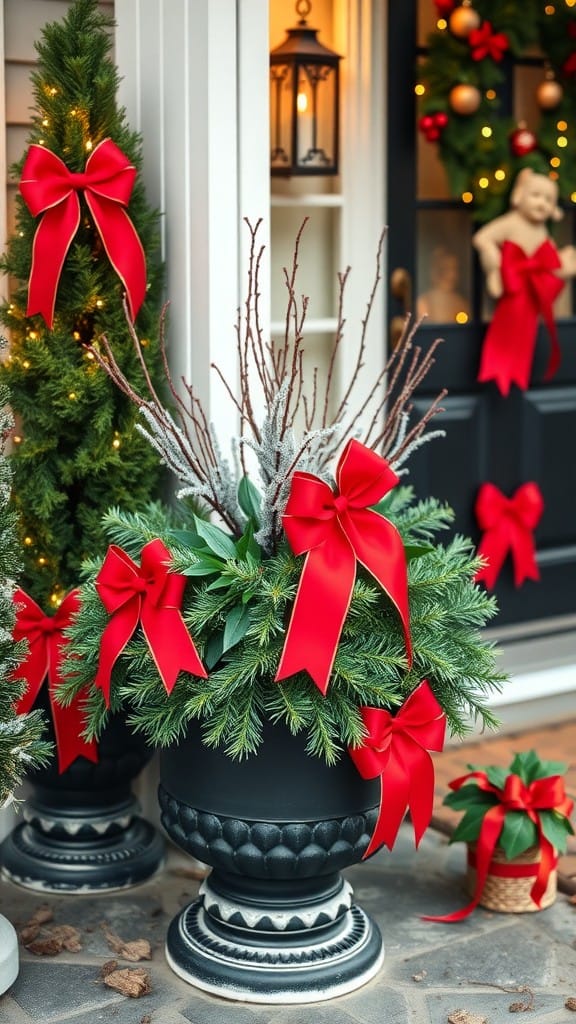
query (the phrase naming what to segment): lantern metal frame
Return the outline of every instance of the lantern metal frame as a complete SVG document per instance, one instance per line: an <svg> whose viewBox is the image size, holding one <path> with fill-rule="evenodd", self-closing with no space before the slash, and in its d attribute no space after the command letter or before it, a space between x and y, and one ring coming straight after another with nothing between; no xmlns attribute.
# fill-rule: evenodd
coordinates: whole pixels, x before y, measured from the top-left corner
<svg viewBox="0 0 576 1024"><path fill-rule="evenodd" d="M339 150L339 65L341 56L317 40L318 29L310 28L306 19L311 9L310 0L298 0L295 8L301 19L297 26L287 30L287 38L270 53L270 70L272 123L271 175L283 177L338 174ZM318 144L318 90L330 75L334 76L334 108L331 114L332 125L333 155L327 154ZM312 96L312 144L303 158L298 155L300 150L298 102L299 86L305 76L308 82ZM280 145L281 129L281 91L287 84L290 88L290 154ZM285 162L280 164L274 162L283 158Z"/></svg>

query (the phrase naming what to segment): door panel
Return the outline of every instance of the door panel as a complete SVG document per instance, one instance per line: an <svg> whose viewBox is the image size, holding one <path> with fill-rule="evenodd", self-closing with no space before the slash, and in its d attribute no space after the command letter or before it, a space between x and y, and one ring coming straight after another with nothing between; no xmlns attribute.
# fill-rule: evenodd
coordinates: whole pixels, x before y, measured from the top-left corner
<svg viewBox="0 0 576 1024"><path fill-rule="evenodd" d="M417 334L417 342L426 350L437 336L443 337L434 366L416 400L414 413L421 414L441 388L448 388L443 411L432 424L446 431L446 437L423 446L412 458L408 478L420 496L433 495L450 503L456 514L455 530L480 540L473 507L481 483L491 481L509 496L523 483L533 479L542 491L546 509L535 533L541 580L514 587L511 559L507 559L495 590L500 609L496 625L519 624L576 614L576 320L572 317L574 286L566 286L555 309L563 363L552 382L542 382L550 350L546 333L539 330L530 389L524 393L514 386L508 398L502 397L493 384L478 384L476 380L483 336L492 311L471 239L475 224L467 204L450 196L438 156L417 130L416 67L435 7L429 0L389 3L388 176L389 271L402 266L412 276L415 309L430 314ZM534 83L542 79L541 66L511 69L510 108L529 121L534 115L530 106ZM575 240L574 214L569 211L554 238L559 246ZM401 305L390 295L389 318L402 313ZM433 301L442 287L451 294L440 308ZM429 21L418 26L418 5Z"/></svg>

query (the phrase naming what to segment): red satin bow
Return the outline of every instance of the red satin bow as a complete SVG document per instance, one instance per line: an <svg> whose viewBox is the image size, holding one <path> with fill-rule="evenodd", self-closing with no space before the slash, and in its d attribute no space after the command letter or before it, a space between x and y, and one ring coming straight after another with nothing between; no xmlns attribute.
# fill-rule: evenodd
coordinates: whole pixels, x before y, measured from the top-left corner
<svg viewBox="0 0 576 1024"><path fill-rule="evenodd" d="M72 173L56 154L39 145L31 145L26 158L19 187L32 216L44 214L34 238L27 310L26 315L41 314L50 329L53 325L57 287L66 255L80 223L81 214L78 192L82 191L109 259L125 288L131 316L134 320L145 298L146 286L146 263L141 241L124 207L128 206L137 170L112 140L106 139L97 145L87 160L84 173Z"/></svg>
<svg viewBox="0 0 576 1024"><path fill-rule="evenodd" d="M487 563L475 576L476 581L483 580L488 590L493 589L508 553L513 557L514 581L517 588L527 579L539 580L540 576L536 561L533 533L544 511L544 501L538 485L531 481L520 486L511 498L507 498L493 483L485 483L480 487L475 506L475 512L478 524L483 533L478 549L478 554L485 558Z"/></svg>
<svg viewBox="0 0 576 1024"><path fill-rule="evenodd" d="M84 694L79 694L68 708L57 703L55 697L56 689L64 678L60 671L68 641L64 634L80 604L78 590L71 591L61 603L53 617L45 616L41 608L21 589L17 589L14 595L14 602L17 606L15 627L13 633L15 641L26 639L28 643L28 654L13 674L13 679L25 679L27 686L24 694L16 703L16 712L23 715L31 710L47 674L51 712L55 734L60 774L64 772L77 757L82 756L93 762L98 762L97 744L93 741L85 741L81 735L86 723L80 706Z"/></svg>
<svg viewBox="0 0 576 1024"><path fill-rule="evenodd" d="M445 715L427 681L423 681L409 697L394 718L387 710L370 707L360 708L367 735L362 746L347 749L363 779L381 778L381 794L379 814L375 829L364 857L368 856L384 844L392 849L406 811L410 809L417 847L432 817L434 793L434 766L428 750L439 751L443 750L446 722Z"/></svg>
<svg viewBox="0 0 576 1024"><path fill-rule="evenodd" d="M468 916L479 903L489 870L491 861L508 812L519 812L527 815L536 824L541 855L536 877L530 895L535 904L539 907L545 893L549 876L556 860L554 847L543 833L538 810L553 810L566 817L570 817L574 804L565 794L563 776L553 776L535 781L527 785L516 775L511 775L506 778L504 789L491 784L485 772L475 771L450 782L450 789L457 790L469 780L474 778L479 789L497 796L499 803L489 810L483 818L476 849L476 866L477 874L475 891L472 901L464 908L451 914L439 917L428 917L424 919L442 922L455 922Z"/></svg>
<svg viewBox="0 0 576 1024"><path fill-rule="evenodd" d="M185 625L180 609L187 577L169 571L170 553L160 539L147 543L141 551L141 568L119 547L111 544L96 580L96 585L100 598L111 618L102 635L99 663L94 685L102 690L107 706L110 699L111 672L114 664L140 623L152 655L167 692L171 693L179 673L184 670L205 678L207 674Z"/></svg>
<svg viewBox="0 0 576 1024"><path fill-rule="evenodd" d="M509 47L509 40L505 33L493 33L491 22L485 21L479 28L471 31L468 37L471 50L472 60L479 61L489 56L496 62L502 61L505 52Z"/></svg>
<svg viewBox="0 0 576 1024"><path fill-rule="evenodd" d="M554 376L560 364L560 349L553 311L553 303L564 287L564 283L554 272L562 265L556 247L549 241L544 242L530 258L514 243L507 241L502 245L501 270L504 293L497 303L492 320L485 335L478 378L480 382L494 380L503 395L507 395L513 382L523 389L528 388L538 327L538 316L542 316L550 335L551 351L544 377L545 381Z"/></svg>
<svg viewBox="0 0 576 1024"><path fill-rule="evenodd" d="M306 669L322 693L326 693L340 635L350 604L358 561L375 577L396 607L402 620L409 666L412 658L410 633L406 560L402 540L395 526L368 507L377 503L398 481L398 477L382 457L356 440L350 440L339 461L336 474L338 493L334 493L326 483L314 475L298 472L293 475L290 494L282 520L288 540L295 554L307 553L276 678L278 681Z"/></svg>

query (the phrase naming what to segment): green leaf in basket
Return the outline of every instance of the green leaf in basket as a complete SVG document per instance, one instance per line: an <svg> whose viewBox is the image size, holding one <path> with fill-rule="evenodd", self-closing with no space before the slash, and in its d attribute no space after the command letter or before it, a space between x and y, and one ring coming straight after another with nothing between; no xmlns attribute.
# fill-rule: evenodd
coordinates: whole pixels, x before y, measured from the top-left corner
<svg viewBox="0 0 576 1024"><path fill-rule="evenodd" d="M469 808L464 816L457 826L450 840L451 843L459 841L470 842L475 841L478 837L480 833L483 820L487 812L486 805L476 805Z"/></svg>
<svg viewBox="0 0 576 1024"><path fill-rule="evenodd" d="M498 766L467 765L471 770L478 771L485 773L490 783L498 789L504 789L506 778L510 773L510 769L506 769Z"/></svg>
<svg viewBox="0 0 576 1024"><path fill-rule="evenodd" d="M502 831L499 838L499 844L503 849L508 860L512 859L538 843L538 835L536 825L523 811L511 811L506 814Z"/></svg>
<svg viewBox="0 0 576 1024"><path fill-rule="evenodd" d="M444 798L443 804L457 810L462 810L475 805L483 805L486 811L499 802L496 796L480 789L475 785L469 784L465 784L458 790L450 793Z"/></svg>
<svg viewBox="0 0 576 1024"><path fill-rule="evenodd" d="M567 844L567 839L569 834L574 834L573 828L568 818L552 810L544 810L539 812L539 815L544 835L559 853L565 853Z"/></svg>

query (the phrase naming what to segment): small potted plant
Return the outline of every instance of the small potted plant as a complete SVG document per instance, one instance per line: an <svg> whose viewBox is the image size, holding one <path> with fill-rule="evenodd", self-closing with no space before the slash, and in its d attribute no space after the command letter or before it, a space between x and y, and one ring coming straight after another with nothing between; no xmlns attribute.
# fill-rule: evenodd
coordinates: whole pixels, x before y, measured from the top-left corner
<svg viewBox="0 0 576 1024"><path fill-rule="evenodd" d="M516 754L508 769L498 766L469 766L471 772L450 782L451 792L445 798L444 805L465 813L451 837L451 842L463 841L468 844L468 863L467 884L473 899L465 908L447 916L442 920L453 921L463 919L478 905L491 910L516 913L542 910L555 902L558 854L566 852L568 836L575 834L570 819L574 803L565 793L563 776L569 767L565 763L542 760L533 749Z"/></svg>
<svg viewBox="0 0 576 1024"><path fill-rule="evenodd" d="M411 417L412 396L433 361L433 350L418 350L410 330L358 399L366 350L366 330L380 273L381 240L375 282L358 343L356 367L340 398L335 395L336 365L344 334L344 275L340 275L340 317L326 379L303 371L303 328L307 301L297 298L296 278L301 232L297 238L292 268L287 270L288 307L285 335L278 341L265 338L260 313L258 225L252 226L247 302L237 324L238 389L216 368L241 423L231 462L224 457L202 405L189 384L177 387L165 365L175 414L167 410L153 390L140 395L119 368L106 339L92 347L96 361L140 407L143 431L180 482L175 508L150 507L147 514L108 513L104 523L111 544L105 559L87 563L81 611L69 632L72 657L60 700L70 700L86 685L89 734L97 736L111 709L127 708L134 728L162 747L160 798L165 829L180 846L214 868L199 899L173 922L168 937L167 956L176 973L210 992L264 1002L313 1001L348 992L373 976L382 961L382 942L374 925L351 900L351 890L338 871L393 841L409 806L418 841L430 820L434 782L430 750L441 750L445 726L460 735L473 717L494 724L486 699L502 678L479 628L495 612L494 600L473 582L480 563L470 542L457 535L439 544L435 534L451 525L452 511L431 497L420 501L399 481L409 455L433 433L424 434L439 400L417 421Z"/></svg>

